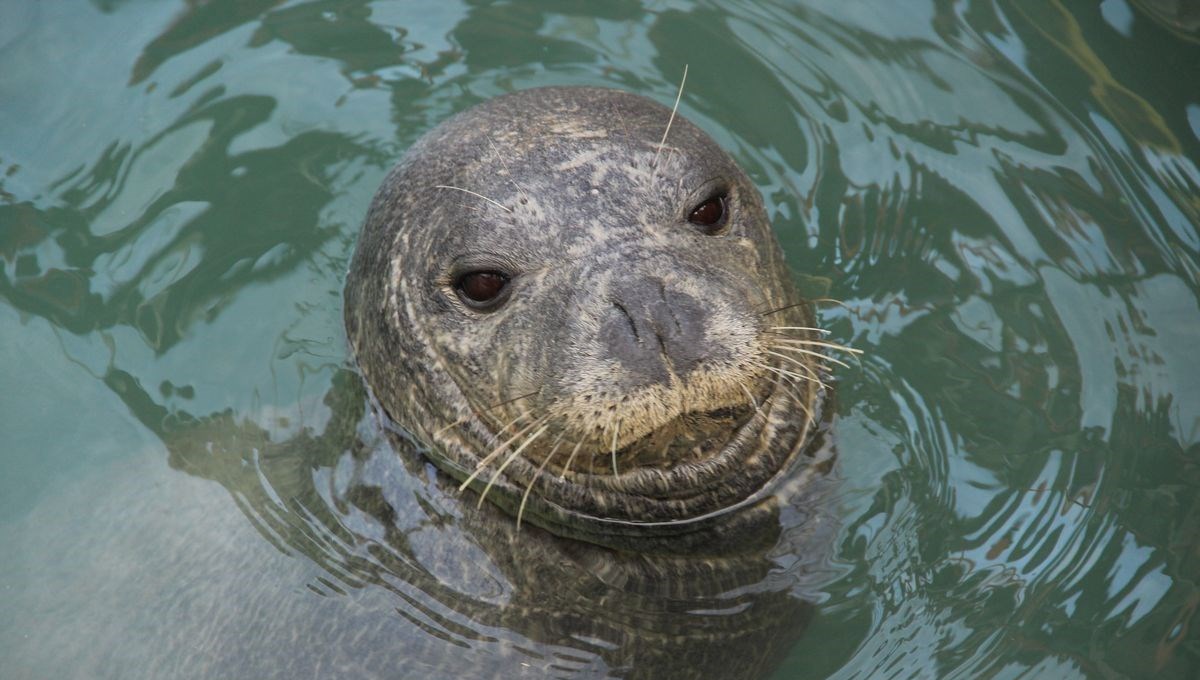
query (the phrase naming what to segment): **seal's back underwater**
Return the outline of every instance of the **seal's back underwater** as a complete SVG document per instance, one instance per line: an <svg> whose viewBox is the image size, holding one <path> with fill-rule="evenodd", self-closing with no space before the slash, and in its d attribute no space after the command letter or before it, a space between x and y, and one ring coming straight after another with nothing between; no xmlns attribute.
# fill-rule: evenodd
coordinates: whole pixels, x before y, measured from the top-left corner
<svg viewBox="0 0 1200 680"><path fill-rule="evenodd" d="M354 356L382 411L422 441L439 467L518 517L563 535L611 546L675 552L702 545L771 506L770 499L823 467L802 453L814 435L823 397L822 333L794 290L756 188L731 158L700 129L646 98L609 89L556 87L523 91L496 98L449 119L419 140L384 181L370 208L345 289L345 320Z"/></svg>

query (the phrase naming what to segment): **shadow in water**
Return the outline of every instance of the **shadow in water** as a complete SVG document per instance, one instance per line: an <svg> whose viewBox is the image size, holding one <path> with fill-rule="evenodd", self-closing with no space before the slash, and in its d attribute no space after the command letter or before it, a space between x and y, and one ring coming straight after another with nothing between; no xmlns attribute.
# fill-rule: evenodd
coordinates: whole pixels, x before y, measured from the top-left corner
<svg viewBox="0 0 1200 680"><path fill-rule="evenodd" d="M486 503L477 507L475 494L463 495L425 460L416 445L398 430L380 431L357 373L340 369L323 399L322 415L282 436L271 428L291 425L277 418L265 426L239 419L231 410L198 418L158 406L131 375L114 370L104 380L167 445L171 467L221 484L261 536L281 552L309 560L321 569L305 582L311 597L292 599L286 617L250 633L224 628L170 632L159 648L164 659L243 677L290 673L353 657L357 675L386 677L418 666L438 677L498 677L526 671L536 676L584 674L633 678L753 678L767 675L801 636L814 612L802 589L830 548L833 524L809 511L816 489L795 501L790 524L773 515L753 538L740 535L735 553L718 549L685 557L622 553L558 537L515 521ZM236 583L218 589L225 606L261 607L270 591L256 590L257 580L247 580L241 593ZM189 641L186 650L173 646L181 637ZM392 633L386 640L376 633L384 626ZM285 661L264 663L264 655Z"/></svg>

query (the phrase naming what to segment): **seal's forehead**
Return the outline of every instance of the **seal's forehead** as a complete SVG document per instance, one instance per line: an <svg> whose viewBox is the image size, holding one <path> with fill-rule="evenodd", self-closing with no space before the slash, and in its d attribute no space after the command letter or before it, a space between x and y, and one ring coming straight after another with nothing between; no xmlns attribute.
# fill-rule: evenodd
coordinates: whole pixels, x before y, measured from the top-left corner
<svg viewBox="0 0 1200 680"><path fill-rule="evenodd" d="M451 255L476 249L482 243L495 243L504 252L526 253L530 260L543 241L559 246L582 239L612 237L619 232L629 239L685 216L684 209L719 189L742 187L752 194L754 189L733 160L705 133L664 106L637 95L599 88L543 88L506 95L486 102L452 118L430 132L407 153L403 170L389 181L406 199L407 214L425 216L405 223L417 233L403 235L413 243L429 241L428 251Z"/></svg>

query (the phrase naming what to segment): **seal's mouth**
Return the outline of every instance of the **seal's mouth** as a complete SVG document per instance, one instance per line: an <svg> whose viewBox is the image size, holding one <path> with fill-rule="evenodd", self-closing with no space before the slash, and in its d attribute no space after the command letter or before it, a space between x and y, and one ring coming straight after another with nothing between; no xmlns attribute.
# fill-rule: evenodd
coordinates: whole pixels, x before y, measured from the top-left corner
<svg viewBox="0 0 1200 680"><path fill-rule="evenodd" d="M810 407L819 401L819 382L799 388L772 382L768 392L755 401L679 415L645 435L616 448L599 446L593 441L568 455L548 444L549 450L527 449L504 464L503 475L474 485L527 521L558 526L557 533L572 533L561 525L587 525L597 523L643 525L686 522L735 507L768 492L773 480L786 468L811 434L815 421Z"/></svg>
<svg viewBox="0 0 1200 680"><path fill-rule="evenodd" d="M681 464L695 463L716 455L729 441L732 437L755 413L755 408L750 403L713 409L702 412L685 413L616 451L616 457L630 469L649 467L671 468ZM589 472L593 474L607 474L607 471L597 471L594 458ZM612 472L619 475L619 469Z"/></svg>
<svg viewBox="0 0 1200 680"><path fill-rule="evenodd" d="M664 471L691 464L697 464L714 457L723 449L756 413L758 406L746 403L700 411L686 412L678 415L634 440L616 447L608 446L601 440L590 441L568 466L565 456L550 460L546 468L564 478L579 479L604 476L619 477L640 470L650 469ZM540 462L551 450L530 451L529 458Z"/></svg>
<svg viewBox="0 0 1200 680"><path fill-rule="evenodd" d="M651 503L712 496L716 488L732 483L740 487L749 480L745 468L776 445L776 423L772 423L771 413L778 410L787 410L793 396L777 385L755 403L742 403L702 412L685 413L615 452L617 464L614 470L612 451L595 451L589 457L591 465L586 469L559 477L580 485L597 497L607 494L637 498ZM797 418L786 418L780 422L795 422Z"/></svg>

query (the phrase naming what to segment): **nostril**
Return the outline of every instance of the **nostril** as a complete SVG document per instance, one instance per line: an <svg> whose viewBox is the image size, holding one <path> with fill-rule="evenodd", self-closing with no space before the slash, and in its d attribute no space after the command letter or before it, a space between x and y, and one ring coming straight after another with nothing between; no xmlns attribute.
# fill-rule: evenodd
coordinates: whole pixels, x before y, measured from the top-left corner
<svg viewBox="0 0 1200 680"><path fill-rule="evenodd" d="M617 362L632 376L638 376L635 384L665 383L670 380L660 347L664 346L664 340L644 304L636 299L612 300L610 312L601 324L598 338L609 357Z"/></svg>
<svg viewBox="0 0 1200 680"><path fill-rule="evenodd" d="M706 307L696 298L665 283L657 277L622 279L608 298L609 310L606 318L601 321L598 339L610 357L618 362L638 381L668 383L673 376L682 377L696 370L714 350L705 344L708 315Z"/></svg>
<svg viewBox="0 0 1200 680"><path fill-rule="evenodd" d="M659 334L659 343L664 355L669 361L676 373L683 375L689 373L702 363L710 351L705 342L706 329L708 322L708 311L693 297L678 291L666 290L662 298L652 308L653 324Z"/></svg>
<svg viewBox="0 0 1200 680"><path fill-rule="evenodd" d="M655 337L657 341L659 351L664 360L669 363L671 362L670 355L666 342L662 332L656 328L655 331Z"/></svg>
<svg viewBox="0 0 1200 680"><path fill-rule="evenodd" d="M628 309L619 302L614 300L613 305L624 317L628 324L631 332L636 342L641 343L641 338L635 320L629 312Z"/></svg>

